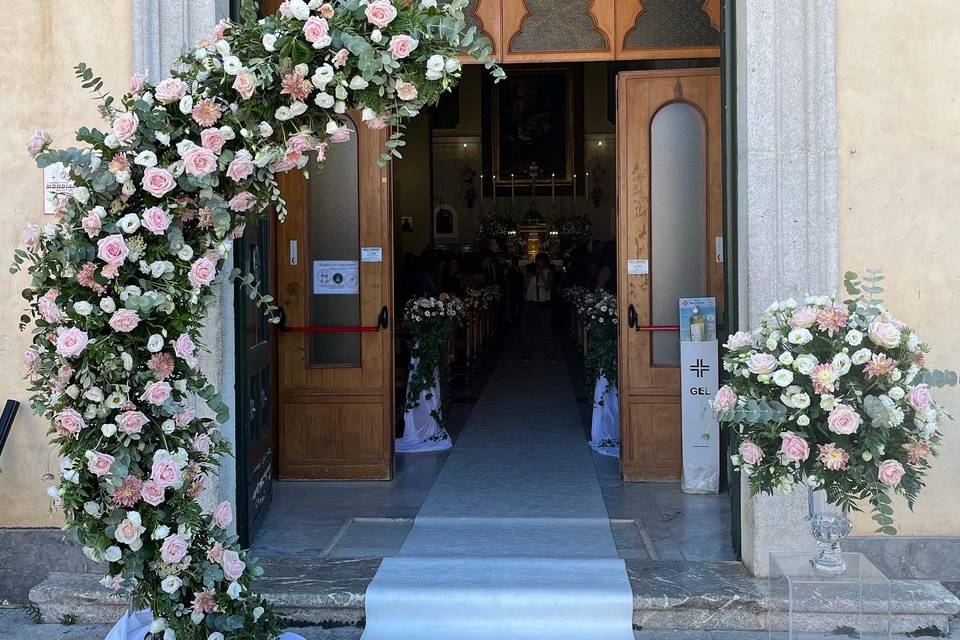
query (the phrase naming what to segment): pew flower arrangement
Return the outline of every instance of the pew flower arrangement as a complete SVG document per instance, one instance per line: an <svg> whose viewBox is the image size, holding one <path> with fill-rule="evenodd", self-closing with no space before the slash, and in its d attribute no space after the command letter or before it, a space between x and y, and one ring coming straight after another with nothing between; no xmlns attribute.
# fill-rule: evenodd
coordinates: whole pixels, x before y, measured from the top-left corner
<svg viewBox="0 0 960 640"><path fill-rule="evenodd" d="M76 134L81 147L57 149L41 130L32 135L26 148L40 167L63 162L77 187L57 204L57 222L26 228L12 268L30 274L21 326L30 328L33 343L24 354L34 412L49 419L51 441L59 449L61 477L49 492L66 517L66 532L80 542L87 557L107 563L104 585L129 594L135 607L153 610L152 632L165 640L264 639L278 636L279 618L250 585L261 570L229 532L233 511L227 502L205 511L198 500L228 446L218 428L228 417L227 406L202 372L201 323L216 300L216 289L224 275L236 276L257 297L252 277L224 273L224 262L245 225L272 207L281 219L286 212L274 174L304 167L311 152L322 162L327 146L350 139L352 122L373 128L393 127L386 145L387 156L398 156L403 144L401 124L458 82L461 51L486 59L491 47L463 22L467 1L406 3L389 0L286 0L277 14L257 20L253 2L247 0L242 23L220 22L212 34L183 56L177 71L154 87L138 74L119 100L101 91L103 82L81 63L76 70L81 81L98 95L106 129L82 128ZM199 415L197 398L207 403L214 416ZM458 303L444 301L445 313L454 313ZM264 295L258 301L270 311L273 301ZM497 79L504 73L490 61L490 70Z"/></svg>
<svg viewBox="0 0 960 640"><path fill-rule="evenodd" d="M894 534L890 493L903 496L912 509L940 442L943 422L951 416L932 398L931 387L957 383L956 373L926 368L927 345L917 332L893 316L880 301L882 275L872 270L863 278L850 271L844 276L848 298L842 303L828 296L807 297L802 303L792 299L775 302L768 308L755 332L736 332L726 341L723 365L729 379L712 400L719 421L735 431L740 446L732 462L747 474L753 492L789 491L802 482L826 492L828 500L843 512L859 509L858 502L867 501L881 533Z"/></svg>
<svg viewBox="0 0 960 640"><path fill-rule="evenodd" d="M421 394L426 391L428 400L437 383L442 385L446 378L448 348L455 329L464 322L465 310L463 302L457 297L442 293L435 297L413 297L406 303L404 311L404 326L410 331L409 346L411 358L416 360L416 365L411 367L411 374L408 381L406 409L412 409L419 405ZM443 426L442 415L433 415L438 423Z"/></svg>
<svg viewBox="0 0 960 640"><path fill-rule="evenodd" d="M612 387L617 387L618 373L618 314L616 297L611 293L598 289L583 299L580 313L587 327L587 351L585 357L585 366L589 375L594 379L604 376Z"/></svg>

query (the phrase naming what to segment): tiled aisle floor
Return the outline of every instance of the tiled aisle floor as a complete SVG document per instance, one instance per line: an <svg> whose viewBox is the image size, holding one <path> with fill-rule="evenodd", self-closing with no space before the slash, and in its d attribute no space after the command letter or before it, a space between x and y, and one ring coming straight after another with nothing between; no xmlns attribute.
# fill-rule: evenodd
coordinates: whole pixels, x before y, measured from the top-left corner
<svg viewBox="0 0 960 640"><path fill-rule="evenodd" d="M449 452L397 455L397 475L391 482L277 482L274 487L274 499L265 520L254 536L253 552L260 557L315 555L339 557L381 557L393 555L400 547ZM729 495L697 496L682 494L677 483L623 483L618 476L618 460L592 453L618 550L623 557L668 560L735 560L731 544ZM450 429L455 439L475 405L468 403L454 403L450 418ZM586 432L589 428L590 405L582 402L579 406ZM576 380L579 372L571 371L571 377ZM558 370L556 375L567 375L566 371Z"/></svg>

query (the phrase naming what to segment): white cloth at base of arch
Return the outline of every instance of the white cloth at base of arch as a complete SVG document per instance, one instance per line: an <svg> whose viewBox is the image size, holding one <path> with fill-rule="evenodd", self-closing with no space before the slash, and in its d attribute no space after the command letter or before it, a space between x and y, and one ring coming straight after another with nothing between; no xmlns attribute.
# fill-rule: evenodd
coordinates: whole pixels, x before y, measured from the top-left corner
<svg viewBox="0 0 960 640"><path fill-rule="evenodd" d="M150 609L146 609L132 613L126 612L108 633L104 640L143 640L149 632L153 617ZM304 636L284 631L277 640L305 640Z"/></svg>
<svg viewBox="0 0 960 640"><path fill-rule="evenodd" d="M596 383L594 397L592 417L590 447L598 453L613 457L620 457L619 411L619 397L617 387L609 384L605 376L601 374Z"/></svg>
<svg viewBox="0 0 960 640"><path fill-rule="evenodd" d="M417 406L406 410L404 414L404 429L403 436L396 440L395 449L397 453L411 453L446 450L452 448L452 440L447 432L437 421L434 414L439 415L442 410L439 380L439 373L434 371L434 384L430 389L421 392ZM410 369L408 377L408 386L415 373L418 363L418 358L411 358Z"/></svg>

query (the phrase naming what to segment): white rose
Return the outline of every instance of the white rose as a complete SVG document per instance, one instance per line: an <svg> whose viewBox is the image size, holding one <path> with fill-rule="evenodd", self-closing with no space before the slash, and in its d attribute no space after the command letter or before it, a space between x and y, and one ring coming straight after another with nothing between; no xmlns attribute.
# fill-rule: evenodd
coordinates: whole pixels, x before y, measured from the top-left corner
<svg viewBox="0 0 960 640"><path fill-rule="evenodd" d="M360 76L358 75L351 78L349 85L351 90L357 91L365 89L369 86L369 82Z"/></svg>
<svg viewBox="0 0 960 640"><path fill-rule="evenodd" d="M863 365L871 359L872 355L871 351L866 348L861 348L852 355L851 358L852 364L857 365Z"/></svg>
<svg viewBox="0 0 960 640"><path fill-rule="evenodd" d="M426 79L433 81L440 80L443 76L443 71L436 71L428 69L425 74Z"/></svg>
<svg viewBox="0 0 960 640"><path fill-rule="evenodd" d="M433 8L437 8L437 0L421 0L420 5L420 9L423 10Z"/></svg>
<svg viewBox="0 0 960 640"><path fill-rule="evenodd" d="M104 137L104 144L111 149L115 149L119 147L120 143L116 136L112 133L111 133Z"/></svg>
<svg viewBox="0 0 960 640"><path fill-rule="evenodd" d="M192 247L188 244L184 244L177 252L177 257L182 260L187 261L191 260L194 254Z"/></svg>
<svg viewBox="0 0 960 640"><path fill-rule="evenodd" d="M818 364L817 358L811 354L802 354L794 359L793 368L802 375L809 375Z"/></svg>
<svg viewBox="0 0 960 640"><path fill-rule="evenodd" d="M319 89L323 89L327 84L333 80L335 72L332 66L328 64L323 64L316 69L311 79L312 83Z"/></svg>
<svg viewBox="0 0 960 640"><path fill-rule="evenodd" d="M785 351L778 356L778 360L783 366L788 366L792 364L794 359L791 353Z"/></svg>
<svg viewBox="0 0 960 640"><path fill-rule="evenodd" d="M374 29L370 35L370 40L375 43L380 43L383 38L382 32L378 29Z"/></svg>
<svg viewBox="0 0 960 640"><path fill-rule="evenodd" d="M905 390L901 387L893 387L889 390L887 395L891 398L895 400L901 400L905 395Z"/></svg>
<svg viewBox="0 0 960 640"><path fill-rule="evenodd" d="M453 74L461 69L461 64L458 59L450 57L446 59L444 66L444 70L448 73Z"/></svg>
<svg viewBox="0 0 960 640"><path fill-rule="evenodd" d="M813 337L810 331L804 328L797 328L790 331L788 335L788 341L792 344L803 345L812 341Z"/></svg>
<svg viewBox="0 0 960 640"><path fill-rule="evenodd" d="M167 133L165 133L158 131L155 134L156 140L165 146L170 146L170 135Z"/></svg>
<svg viewBox="0 0 960 640"><path fill-rule="evenodd" d="M96 518L101 515L101 509L98 503L93 501L89 501L84 504L84 511L89 515Z"/></svg>
<svg viewBox="0 0 960 640"><path fill-rule="evenodd" d="M166 419L161 425L161 429L165 434L169 435L173 434L176 429L176 425L175 421L171 419Z"/></svg>
<svg viewBox="0 0 960 640"><path fill-rule="evenodd" d="M786 387L793 383L793 373L786 369L780 369L773 374L772 378L775 384L781 387Z"/></svg>
<svg viewBox="0 0 960 640"><path fill-rule="evenodd" d="M796 421L799 426L806 426L810 424L810 420L808 416L806 415L802 415L798 417Z"/></svg>
<svg viewBox="0 0 960 640"><path fill-rule="evenodd" d="M103 311L107 313L111 313L116 310L116 305L114 301L111 297L107 297L100 300L99 306Z"/></svg>
<svg viewBox="0 0 960 640"><path fill-rule="evenodd" d="M156 353L162 350L164 345L164 341L162 337L158 334L153 334L149 337L147 346L148 350L153 353Z"/></svg>
<svg viewBox="0 0 960 640"><path fill-rule="evenodd" d="M141 224L139 216L134 213L129 213L118 220L117 225L124 233L129 234L135 233L139 229Z"/></svg>
<svg viewBox="0 0 960 640"><path fill-rule="evenodd" d="M304 0L290 0L288 6L293 17L299 20L306 20L310 15L310 10L307 4Z"/></svg>
<svg viewBox="0 0 960 640"><path fill-rule="evenodd" d="M84 204L88 202L90 195L89 190L85 187L80 186L73 189L72 194L73 198L79 203Z"/></svg>
<svg viewBox="0 0 960 640"><path fill-rule="evenodd" d="M117 431L117 426L112 423L106 423L101 426L101 433L106 437L112 437Z"/></svg>
<svg viewBox="0 0 960 640"><path fill-rule="evenodd" d="M863 339L863 334L859 331L855 329L850 329L852 330L848 331L845 337L845 341L852 346L857 346L861 344Z"/></svg>
<svg viewBox="0 0 960 640"><path fill-rule="evenodd" d="M142 150L134 159L134 163L146 167L154 167L157 163L157 157L152 151L146 150Z"/></svg>
<svg viewBox="0 0 960 640"><path fill-rule="evenodd" d="M272 33L265 33L262 38L262 44L265 49L270 52L275 51L275 45L278 39L277 35Z"/></svg>
<svg viewBox="0 0 960 640"><path fill-rule="evenodd" d="M920 351L921 341L916 333L911 332L907 340L906 344L906 348L912 353L916 353Z"/></svg>
<svg viewBox="0 0 960 640"><path fill-rule="evenodd" d="M361 114L361 118L363 122L367 122L376 118L376 112L372 109L367 107L362 110Z"/></svg>
<svg viewBox="0 0 960 640"><path fill-rule="evenodd" d="M768 350L772 350L776 349L779 343L777 339L773 337L768 337L765 342L765 346Z"/></svg>
<svg viewBox="0 0 960 640"><path fill-rule="evenodd" d="M849 372L852 362L850 357L845 353L842 352L835 355L832 361L833 365L836 369L839 376L845 375Z"/></svg>
<svg viewBox="0 0 960 640"><path fill-rule="evenodd" d="M442 55L436 54L429 57L426 64L428 71L434 71L432 72L442 73L445 67L445 61Z"/></svg>
<svg viewBox="0 0 960 640"><path fill-rule="evenodd" d="M170 628L166 628L163 633L162 640L176 640L176 632ZM196 621L195 624L199 624L199 621ZM191 613L191 619L193 619L193 615Z"/></svg>
<svg viewBox="0 0 960 640"><path fill-rule="evenodd" d="M98 403L104 401L104 393L100 387L91 387L84 393L84 397L92 402L96 402Z"/></svg>
<svg viewBox="0 0 960 640"><path fill-rule="evenodd" d="M165 525L158 525L153 532L150 537L155 540L161 540L167 537L170 533L170 529Z"/></svg>
<svg viewBox="0 0 960 640"><path fill-rule="evenodd" d="M268 122L265 121L258 124L258 132L261 137L266 138L270 137L274 133L274 129L272 127Z"/></svg>
<svg viewBox="0 0 960 640"><path fill-rule="evenodd" d="M225 73L229 75L236 75L242 71L243 67L242 63L238 57L234 56L225 56L223 59L223 68Z"/></svg>
<svg viewBox="0 0 960 640"><path fill-rule="evenodd" d="M149 628L151 633L157 634L163 631L167 626L167 621L163 618L155 618L151 623Z"/></svg>
<svg viewBox="0 0 960 640"><path fill-rule="evenodd" d="M229 43L226 41L221 39L215 43L214 47L218 54L222 56L226 56L230 54L231 49Z"/></svg>
<svg viewBox="0 0 960 640"><path fill-rule="evenodd" d="M328 109L333 107L335 103L334 97L329 94L325 92L319 92L315 97L314 101L317 106L324 109Z"/></svg>
<svg viewBox="0 0 960 640"><path fill-rule="evenodd" d="M202 61L210 55L206 48L198 47L194 52L193 56L196 61Z"/></svg>
<svg viewBox="0 0 960 640"><path fill-rule="evenodd" d="M161 587L164 592L171 594L177 591L182 585L182 581L178 576L170 575L165 578L161 583Z"/></svg>
<svg viewBox="0 0 960 640"><path fill-rule="evenodd" d="M342 114L346 113L346 102L342 100L338 100L334 106L334 112L338 114Z"/></svg>
<svg viewBox="0 0 960 640"><path fill-rule="evenodd" d="M192 113L193 105L193 99L190 94L186 94L180 99L178 107L181 113L185 115L189 115Z"/></svg>
<svg viewBox="0 0 960 640"><path fill-rule="evenodd" d="M289 112L291 117L295 117L304 113L307 111L307 107L306 103L297 101L291 104L289 108Z"/></svg>
<svg viewBox="0 0 960 640"><path fill-rule="evenodd" d="M83 301L75 302L73 306L75 312L80 315L85 316L89 315L92 311L93 307L89 302Z"/></svg>
<svg viewBox="0 0 960 640"><path fill-rule="evenodd" d="M300 63L294 66L294 71L300 75L306 77L309 73L309 66L305 63Z"/></svg>

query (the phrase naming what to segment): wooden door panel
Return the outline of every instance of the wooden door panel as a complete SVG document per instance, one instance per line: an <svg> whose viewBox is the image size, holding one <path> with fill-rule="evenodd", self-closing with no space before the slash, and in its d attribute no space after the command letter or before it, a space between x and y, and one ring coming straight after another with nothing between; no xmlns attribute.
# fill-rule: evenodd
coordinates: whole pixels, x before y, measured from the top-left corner
<svg viewBox="0 0 960 640"><path fill-rule="evenodd" d="M615 0L501 0L501 30L502 34L501 57L504 62L534 62L614 60Z"/></svg>
<svg viewBox="0 0 960 640"><path fill-rule="evenodd" d="M645 59L716 58L720 56L720 0L615 0L614 54L618 60Z"/></svg>
<svg viewBox="0 0 960 640"><path fill-rule="evenodd" d="M628 319L631 306L641 327L653 325L652 284L658 276L658 265L652 260L651 209L651 127L655 116L662 107L675 102L686 102L701 114L705 146L703 174L705 201L704 235L698 247L675 247L676 251L704 251L703 295L716 297L720 315L723 307L723 265L713 258L714 237L722 237L722 185L720 135L720 85L718 68L625 72L618 75L617 141L618 147L618 305L621 319ZM653 363L652 332L631 329L626 322L621 322L619 351L620 395L626 410L621 412L622 472L625 480L677 479L681 470L680 366ZM647 260L648 273L629 276L626 267L629 260Z"/></svg>
<svg viewBox="0 0 960 640"><path fill-rule="evenodd" d="M382 309L392 304L392 228L389 205L390 189L389 169L377 164L389 132L371 130L362 125L356 128L355 147L328 147L328 163L310 187L300 172L288 172L280 178L289 213L279 230L279 301L285 312L287 326L295 330L281 333L279 348L280 410L279 476L289 479L390 479L393 471L393 342L391 329L341 334L295 332L299 330L376 326ZM314 293L314 260L347 260L355 264L359 274L359 293L348 298ZM350 342L344 359L326 358L320 335ZM353 321L331 323L324 320L324 304L334 305L342 301ZM380 247L381 262L361 262L361 247ZM354 229L356 234L346 230L344 240L327 241L327 229ZM296 261L291 243L297 242ZM326 249L310 245L319 241ZM311 194L317 201L311 206Z"/></svg>

